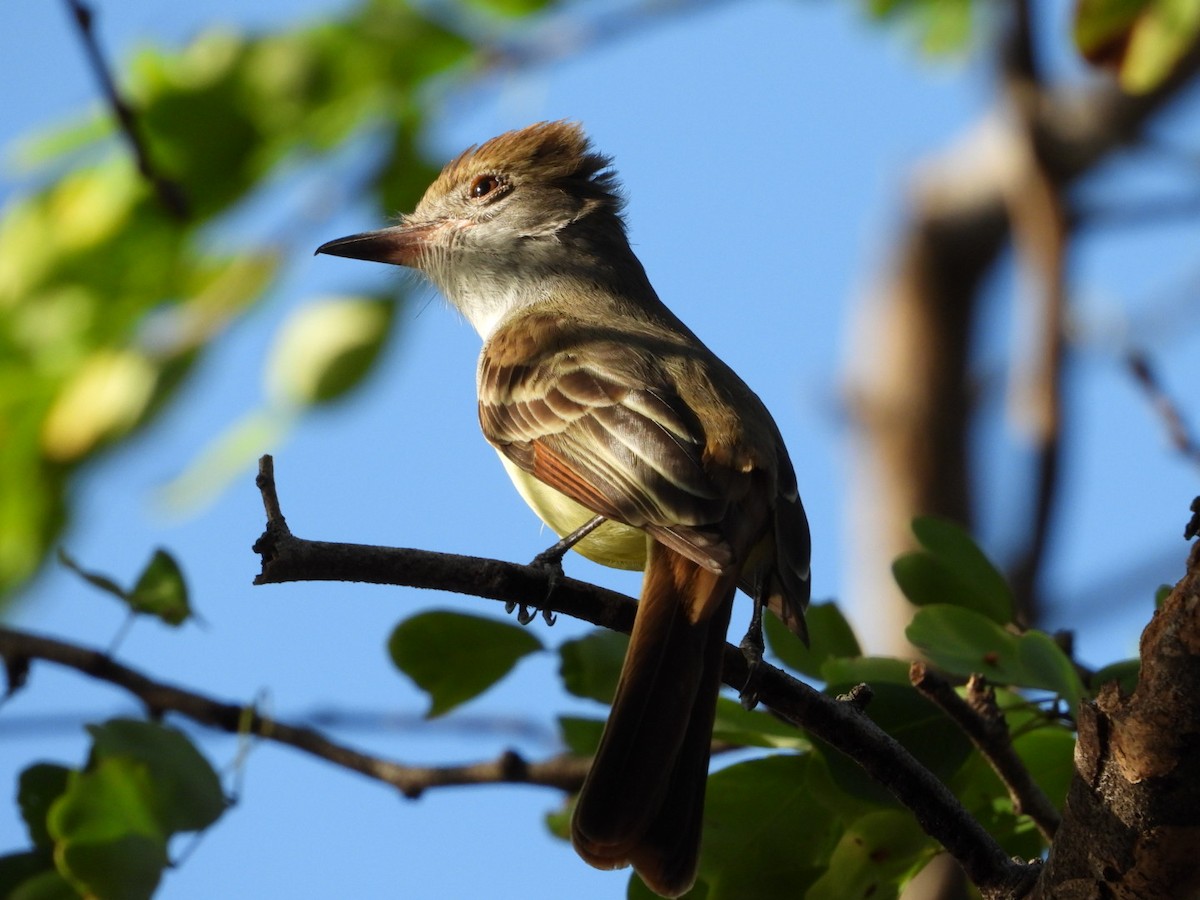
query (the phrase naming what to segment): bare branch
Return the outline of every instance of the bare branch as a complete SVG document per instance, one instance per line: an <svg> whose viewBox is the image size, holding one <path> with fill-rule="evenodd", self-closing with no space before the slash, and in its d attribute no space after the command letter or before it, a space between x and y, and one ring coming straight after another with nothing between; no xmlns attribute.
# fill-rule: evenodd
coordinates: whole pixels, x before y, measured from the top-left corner
<svg viewBox="0 0 1200 900"><path fill-rule="evenodd" d="M1200 466L1200 445L1184 417L1178 405L1164 389L1147 355L1134 349L1127 354L1125 362L1131 375L1163 422L1172 446L1191 462Z"/></svg>
<svg viewBox="0 0 1200 900"><path fill-rule="evenodd" d="M947 714L972 742L1006 787L1017 814L1029 815L1047 842L1051 842L1061 821L1057 810L1033 780L1028 770L1013 748L1009 732L1003 716L996 704L994 692L981 676L973 676L968 683L969 702L960 697L949 682L920 662L914 662L910 671L910 680L919 691Z"/></svg>
<svg viewBox="0 0 1200 900"><path fill-rule="evenodd" d="M100 48L94 29L94 15L91 8L81 0L65 0L84 46L89 63L121 131L133 155L139 172L155 192L161 204L171 216L180 221L189 219L189 207L181 186L158 172L140 135L134 111L118 90L115 80Z"/></svg>
<svg viewBox="0 0 1200 900"><path fill-rule="evenodd" d="M46 660L122 688L139 699L153 717L171 711L203 725L233 734L248 732L266 740L285 745L395 787L410 799L420 796L427 788L471 784L512 783L533 784L574 792L581 784L590 761L586 759L564 754L542 762L529 762L511 750L494 760L467 765L439 767L408 766L373 756L330 740L314 729L292 725L262 716L257 710L224 702L150 678L98 651L18 630L0 627L0 653L6 661Z"/></svg>

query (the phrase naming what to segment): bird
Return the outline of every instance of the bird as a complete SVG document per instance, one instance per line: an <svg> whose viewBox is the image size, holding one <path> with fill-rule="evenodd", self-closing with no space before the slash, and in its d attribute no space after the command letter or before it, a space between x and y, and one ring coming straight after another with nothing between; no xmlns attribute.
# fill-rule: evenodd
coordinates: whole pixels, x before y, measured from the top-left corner
<svg viewBox="0 0 1200 900"><path fill-rule="evenodd" d="M660 896L678 897L694 886L699 863L705 789L724 647L735 592L740 588L754 598L756 618L766 606L807 642L804 615L810 596L810 533L794 470L777 425L758 396L660 300L628 240L624 197L611 158L596 151L579 123L550 120L505 133L465 150L445 166L414 209L394 225L325 242L316 252L407 267L420 271L471 324L484 341L477 370L479 424L521 496L569 547L606 566L645 571L638 606L608 721L572 813L571 840L582 859L601 870L630 866Z"/></svg>

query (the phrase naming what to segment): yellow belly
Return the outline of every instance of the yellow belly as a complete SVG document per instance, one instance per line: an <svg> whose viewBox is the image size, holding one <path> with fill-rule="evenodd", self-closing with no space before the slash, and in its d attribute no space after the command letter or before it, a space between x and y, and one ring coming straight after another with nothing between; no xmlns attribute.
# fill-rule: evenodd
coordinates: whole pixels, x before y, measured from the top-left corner
<svg viewBox="0 0 1200 900"><path fill-rule="evenodd" d="M521 495L538 516L561 537L572 532L593 518L595 513L541 482L512 463L501 453L500 458L510 478ZM643 570L646 562L648 536L641 530L610 520L604 523L575 545L574 549L589 559L609 567L631 570Z"/></svg>

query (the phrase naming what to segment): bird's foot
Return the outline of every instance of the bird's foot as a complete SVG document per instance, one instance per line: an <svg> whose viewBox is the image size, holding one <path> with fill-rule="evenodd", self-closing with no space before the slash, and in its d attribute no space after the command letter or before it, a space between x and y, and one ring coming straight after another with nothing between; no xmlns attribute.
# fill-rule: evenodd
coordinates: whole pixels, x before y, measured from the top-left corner
<svg viewBox="0 0 1200 900"><path fill-rule="evenodd" d="M533 621L540 612L547 625L553 625L556 620L555 614L545 605L553 593L559 579L564 577L562 559L568 551L605 521L603 516L597 515L578 528L535 556L529 565L544 571L547 577L547 590L541 607L509 600L505 606L506 612L511 614L514 609L518 610L517 619L520 624L526 625Z"/></svg>
<svg viewBox="0 0 1200 900"><path fill-rule="evenodd" d="M748 670L747 679L739 694L739 699L744 709L753 709L759 702L758 684L761 676L761 667L764 650L763 625L763 600L755 596L751 620L747 632L738 646L746 660Z"/></svg>

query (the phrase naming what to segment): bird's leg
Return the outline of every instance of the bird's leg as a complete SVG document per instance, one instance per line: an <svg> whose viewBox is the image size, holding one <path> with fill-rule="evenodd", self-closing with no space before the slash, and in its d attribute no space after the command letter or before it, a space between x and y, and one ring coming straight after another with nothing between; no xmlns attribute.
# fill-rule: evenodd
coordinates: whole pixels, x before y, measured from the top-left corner
<svg viewBox="0 0 1200 900"><path fill-rule="evenodd" d="M535 556L529 565L543 568L547 568L561 575L562 571L562 560L566 553L607 520L601 515L597 515L592 518L545 550Z"/></svg>
<svg viewBox="0 0 1200 900"><path fill-rule="evenodd" d="M747 631L739 646L747 662L748 670L747 679L739 695L739 699L744 708L752 709L758 704L758 682L764 649L763 624L763 611L765 602L760 589L754 594L751 620Z"/></svg>
<svg viewBox="0 0 1200 900"><path fill-rule="evenodd" d="M535 556L529 565L547 570L549 581L546 599L552 594L558 578L563 575L562 560L566 553L607 520L603 515L596 515L548 548ZM515 601L508 601L505 606L506 612L510 613L519 606L517 617L519 624L526 625L535 618L539 610L535 608L531 610L526 604L519 604ZM556 617L549 609L541 609L541 613L548 626L553 625Z"/></svg>

